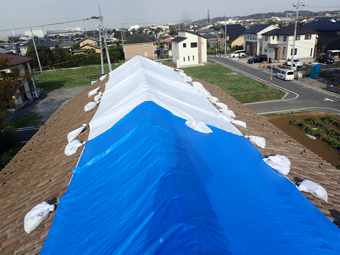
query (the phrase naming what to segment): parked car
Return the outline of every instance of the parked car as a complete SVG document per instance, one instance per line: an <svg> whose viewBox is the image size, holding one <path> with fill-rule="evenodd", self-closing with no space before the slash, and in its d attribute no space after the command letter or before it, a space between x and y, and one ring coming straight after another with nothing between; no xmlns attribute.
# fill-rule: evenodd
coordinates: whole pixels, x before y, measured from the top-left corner
<svg viewBox="0 0 340 255"><path fill-rule="evenodd" d="M256 56L253 57L249 59L248 59L247 63L250 64L263 62L263 61L260 57Z"/></svg>
<svg viewBox="0 0 340 255"><path fill-rule="evenodd" d="M303 65L303 64L300 60L296 59L293 60L294 64L293 62L293 67L302 67ZM291 59L288 59L285 64L288 66L291 66Z"/></svg>
<svg viewBox="0 0 340 255"><path fill-rule="evenodd" d="M261 62L265 61L265 63L268 59L267 55L266 54L262 54L257 56L258 57L263 61Z"/></svg>
<svg viewBox="0 0 340 255"><path fill-rule="evenodd" d="M323 63L330 64L334 63L334 59L329 57L328 55L320 55L317 59L316 61L320 63Z"/></svg>
<svg viewBox="0 0 340 255"><path fill-rule="evenodd" d="M238 57L242 57L246 55L244 50L238 50L236 51L235 51L232 53L230 55L231 58Z"/></svg>

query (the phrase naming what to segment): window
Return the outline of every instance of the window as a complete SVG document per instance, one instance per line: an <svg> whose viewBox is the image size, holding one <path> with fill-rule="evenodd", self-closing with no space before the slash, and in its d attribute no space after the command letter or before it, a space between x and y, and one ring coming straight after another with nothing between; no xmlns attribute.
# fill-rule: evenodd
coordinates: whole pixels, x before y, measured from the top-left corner
<svg viewBox="0 0 340 255"><path fill-rule="evenodd" d="M144 52L144 56L147 57L148 55L148 53L146 52Z"/></svg>
<svg viewBox="0 0 340 255"><path fill-rule="evenodd" d="M294 51L294 55L297 55L297 49L295 47ZM293 49L291 49L291 56L293 52Z"/></svg>
<svg viewBox="0 0 340 255"><path fill-rule="evenodd" d="M192 58L194 62L194 54L192 57Z"/></svg>
<svg viewBox="0 0 340 255"><path fill-rule="evenodd" d="M148 45L144 44L144 48L148 47L146 46Z"/></svg>
<svg viewBox="0 0 340 255"><path fill-rule="evenodd" d="M183 48L186 48L186 43L183 43Z"/></svg>
<svg viewBox="0 0 340 255"><path fill-rule="evenodd" d="M310 40L311 39L311 35L305 35L305 40Z"/></svg>
<svg viewBox="0 0 340 255"><path fill-rule="evenodd" d="M267 49L264 49L264 52L267 53Z"/></svg>
<svg viewBox="0 0 340 255"><path fill-rule="evenodd" d="M278 42L280 37L278 36L277 36L277 37Z"/></svg>
<svg viewBox="0 0 340 255"><path fill-rule="evenodd" d="M311 48L310 55L311 57L313 53L313 48Z"/></svg>
<svg viewBox="0 0 340 255"><path fill-rule="evenodd" d="M272 36L273 41L275 38L275 36Z"/></svg>
<svg viewBox="0 0 340 255"><path fill-rule="evenodd" d="M297 35L296 38L296 40L300 40L300 35Z"/></svg>
<svg viewBox="0 0 340 255"><path fill-rule="evenodd" d="M265 41L268 41L268 36L265 36Z"/></svg>
<svg viewBox="0 0 340 255"><path fill-rule="evenodd" d="M191 44L191 48L196 48L197 46L197 42L192 42Z"/></svg>
<svg viewBox="0 0 340 255"><path fill-rule="evenodd" d="M190 61L190 56L188 56L188 61Z"/></svg>
<svg viewBox="0 0 340 255"><path fill-rule="evenodd" d="M183 61L185 62L185 57L183 57Z"/></svg>
<svg viewBox="0 0 340 255"><path fill-rule="evenodd" d="M287 40L287 36L283 36L283 41L285 42Z"/></svg>

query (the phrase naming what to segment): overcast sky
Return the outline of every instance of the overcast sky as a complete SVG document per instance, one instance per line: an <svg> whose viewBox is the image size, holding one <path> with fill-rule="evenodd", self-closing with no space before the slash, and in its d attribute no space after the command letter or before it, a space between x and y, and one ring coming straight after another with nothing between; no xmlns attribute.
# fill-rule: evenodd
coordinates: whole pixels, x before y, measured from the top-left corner
<svg viewBox="0 0 340 255"><path fill-rule="evenodd" d="M144 25L172 23L177 23L183 19L189 18L193 20L207 18L207 12L209 8L211 18L227 15L234 16L240 16L258 13L277 12L281 12L294 9L292 6L293 1L284 1L263 0L259 1L249 0L228 1L214 0L171 0L167 1L151 0L122 0L118 1L110 0L99 0L95 1L91 0L36 0L32 1L22 0L12 0L2 3L0 19L0 37L6 35L12 35L11 29L71 21L67 24L55 26L45 26L44 29L46 30L80 26L89 30L95 29L98 25L98 20L92 20L84 22L70 22L75 20L88 18L98 14L98 6L100 6L102 14L104 18L104 26L110 28L119 28L124 25L125 29L131 25ZM309 7L300 7L299 10L321 11L334 10L340 10L340 4L339 0L329 0L325 1L315 0L308 0L301 2ZM24 30L14 30L16 34L23 33ZM297 5L297 0L293 2Z"/></svg>

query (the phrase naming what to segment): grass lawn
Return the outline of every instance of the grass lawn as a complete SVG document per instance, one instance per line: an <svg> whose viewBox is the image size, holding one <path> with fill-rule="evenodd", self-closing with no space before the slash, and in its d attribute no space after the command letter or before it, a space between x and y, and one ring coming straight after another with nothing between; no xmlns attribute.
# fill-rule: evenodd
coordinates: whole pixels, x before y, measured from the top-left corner
<svg viewBox="0 0 340 255"><path fill-rule="evenodd" d="M246 103L267 100L278 99L283 97L285 93L284 92L272 87L269 88L267 84L262 82L257 81L243 75L239 74L233 74L233 71L230 69L219 65L213 64L199 67L191 67L183 69L186 74L197 78L215 85L219 87L224 91L232 96L242 103Z"/></svg>
<svg viewBox="0 0 340 255"><path fill-rule="evenodd" d="M54 72L50 72L46 73L38 74L34 76L37 88L40 88L46 90L50 90L71 88L81 86L86 86L90 85L91 81L99 79L97 78L86 78L89 76L97 75L101 75L101 65L94 65L92 66L87 66L76 68L58 69ZM105 64L104 69L105 73L109 73L109 68L107 64ZM112 69L117 68L120 64L116 65L112 63Z"/></svg>

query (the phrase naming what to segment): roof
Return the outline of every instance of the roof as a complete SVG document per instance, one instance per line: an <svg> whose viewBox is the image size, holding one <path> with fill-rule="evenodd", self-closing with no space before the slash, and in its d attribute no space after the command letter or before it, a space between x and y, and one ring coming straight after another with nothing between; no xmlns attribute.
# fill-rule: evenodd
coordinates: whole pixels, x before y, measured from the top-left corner
<svg viewBox="0 0 340 255"><path fill-rule="evenodd" d="M55 215L58 210L50 215L38 228L27 236L23 229L23 220L26 213L37 204L55 198L59 199L65 192L72 176L72 170L77 164L81 149L74 155L67 158L64 154L64 148L67 144L66 135L71 131L90 121L95 113L95 110L85 114L83 107L89 100L87 93L101 84L105 84L106 80L89 87L82 93L65 102L51 117L13 159L0 173L0 204L1 208L0 219L0 248L2 254L38 254L43 245ZM340 226L340 202L338 181L340 177L339 171L312 152L244 105L239 102L216 86L197 79L193 79L202 83L212 96L218 97L220 101L228 105L230 109L234 111L238 119L245 121L248 129L241 131L247 134L254 134L264 137L267 142L265 149L258 148L263 155L278 154L287 156L292 163L290 173L287 177L295 183L297 179L308 179L320 183L328 191L329 199L328 203L321 201L307 193L303 193L318 209L332 221ZM82 141L88 136L90 130L86 129L78 138Z"/></svg>
<svg viewBox="0 0 340 255"><path fill-rule="evenodd" d="M56 47L57 45L58 44L48 41L38 38L33 39L35 40L35 44L38 46L52 47ZM26 47L30 45L33 45L33 42L31 38L29 41L19 47Z"/></svg>
<svg viewBox="0 0 340 255"><path fill-rule="evenodd" d="M281 29L274 29L262 34L263 35L267 36L276 35L280 35L293 36L295 27L294 25L290 25L290 26L279 28ZM303 27L297 27L296 34L297 35L313 34L317 34L317 31Z"/></svg>
<svg viewBox="0 0 340 255"><path fill-rule="evenodd" d="M201 36L205 37L203 38L209 39L213 38L217 38L219 37L211 34L205 34Z"/></svg>
<svg viewBox="0 0 340 255"><path fill-rule="evenodd" d="M173 39L172 42L174 42L178 43L183 41L188 38L184 37L177 37Z"/></svg>
<svg viewBox="0 0 340 255"><path fill-rule="evenodd" d="M74 41L64 41L58 44L59 47L69 47L77 43L73 42Z"/></svg>
<svg viewBox="0 0 340 255"><path fill-rule="evenodd" d="M244 31L243 34L256 34L261 31L270 26L270 24L258 24L260 25L255 25Z"/></svg>
<svg viewBox="0 0 340 255"><path fill-rule="evenodd" d="M316 19L316 20L310 23L303 26L304 28L311 29L317 31L340 31L340 21L335 21L327 19Z"/></svg>
<svg viewBox="0 0 340 255"><path fill-rule="evenodd" d="M82 42L88 39L89 40L90 40L94 41L98 43L100 41L96 38L92 37L88 37L84 38L79 41L76 42L78 43Z"/></svg>
<svg viewBox="0 0 340 255"><path fill-rule="evenodd" d="M11 52L5 49L0 47L0 53L5 53L3 54L11 53Z"/></svg>
<svg viewBox="0 0 340 255"><path fill-rule="evenodd" d="M4 53L0 53L0 58L6 58L10 59L9 61L9 65L14 66L19 65L25 63L26 63L33 60L33 58L19 56L14 54Z"/></svg>
<svg viewBox="0 0 340 255"><path fill-rule="evenodd" d="M153 37L150 37L145 35L137 34L139 33L134 33L128 37L124 43L125 44L129 44L146 43L152 43L156 41L157 40Z"/></svg>
<svg viewBox="0 0 340 255"><path fill-rule="evenodd" d="M236 40L239 36L243 34L243 32L247 29L239 24L234 24L232 25L228 25L226 26L227 32L228 37L229 35L229 40L232 41ZM225 32L225 26L221 26L224 34Z"/></svg>

